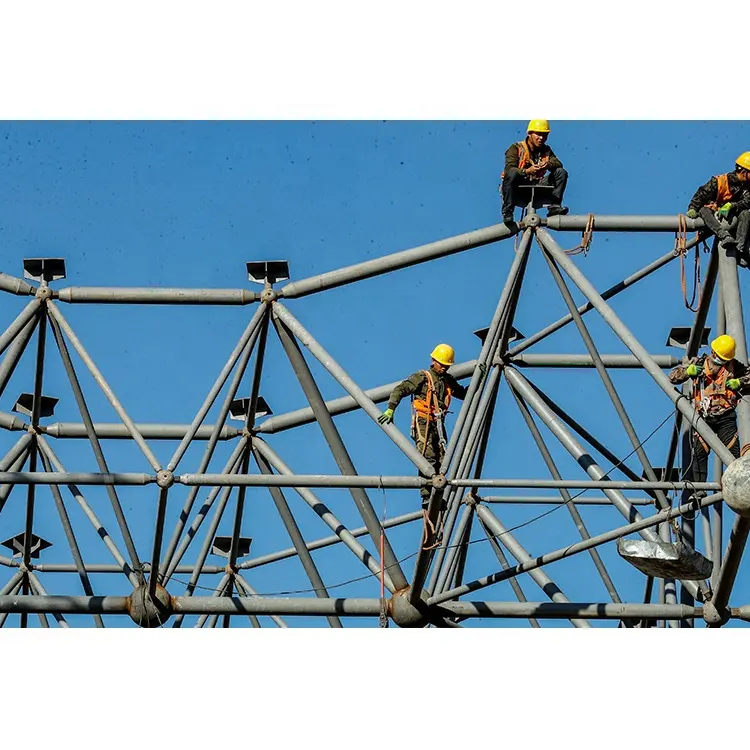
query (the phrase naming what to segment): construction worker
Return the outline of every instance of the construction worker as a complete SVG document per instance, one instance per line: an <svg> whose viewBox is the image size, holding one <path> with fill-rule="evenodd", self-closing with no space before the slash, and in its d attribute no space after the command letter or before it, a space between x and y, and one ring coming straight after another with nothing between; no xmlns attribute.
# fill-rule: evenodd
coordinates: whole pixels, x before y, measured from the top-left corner
<svg viewBox="0 0 750 750"><path fill-rule="evenodd" d="M671 383L678 385L692 378L693 403L699 413L736 458L740 456L736 411L741 396L750 391L750 371L741 363L734 358L736 347L735 339L728 335L722 335L711 341L711 354L687 359L668 374ZM705 482L707 478L707 459L710 448L697 432L693 431L693 454L689 478L696 482ZM706 495L702 491L699 496Z"/></svg>
<svg viewBox="0 0 750 750"><path fill-rule="evenodd" d="M748 266L748 230L750 223L750 151L742 154L736 159L734 172L715 176L698 189L690 202L687 213L688 219L703 218L707 228L725 245L736 245L738 258L743 266ZM736 225L736 232L733 237L728 228L720 223L721 218Z"/></svg>
<svg viewBox="0 0 750 750"><path fill-rule="evenodd" d="M550 130L549 121L541 119L533 119L528 124L526 140L512 144L505 153L505 168L502 174L501 190L503 203L502 209L503 221L506 225L513 223L517 196L517 187L524 185L553 185L553 204L548 207L548 216L564 215L568 213L568 208L561 205L568 178L568 174L561 162L546 143Z"/></svg>
<svg viewBox="0 0 750 750"><path fill-rule="evenodd" d="M408 395L412 396L412 412L411 435L415 442L418 451L431 463L437 473L445 453L446 439L444 420L452 397L464 400L467 389L456 381L447 371L454 363L454 349L446 344L438 344L431 353L432 362L429 369L416 372L396 386L390 395L386 410L378 419L380 424L392 424L394 417L394 412L403 398ZM421 492L423 509L427 508L431 487L422 487Z"/></svg>

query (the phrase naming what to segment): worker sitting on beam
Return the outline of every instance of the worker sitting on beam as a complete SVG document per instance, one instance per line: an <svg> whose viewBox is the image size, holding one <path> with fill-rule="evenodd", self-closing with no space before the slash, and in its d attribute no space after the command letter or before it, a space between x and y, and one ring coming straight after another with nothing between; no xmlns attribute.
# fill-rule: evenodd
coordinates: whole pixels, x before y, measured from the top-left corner
<svg viewBox="0 0 750 750"><path fill-rule="evenodd" d="M750 370L735 358L736 342L730 335L721 335L711 341L711 354L687 359L668 374L671 383L678 385L692 378L692 398L696 410L737 459L740 455L736 409L742 395L750 391ZM707 478L707 462L709 446L697 432L693 431L692 440L692 459L688 479L695 482L705 482ZM703 491L696 496L706 496Z"/></svg>
<svg viewBox="0 0 750 750"><path fill-rule="evenodd" d="M503 222L509 226L514 220L514 207L518 205L518 187L540 185L552 186L552 203L548 208L548 216L564 215L568 213L568 208L561 205L568 178L568 174L560 160L546 143L550 132L549 121L542 119L534 119L529 122L526 139L513 144L505 152L505 168L503 172L501 185Z"/></svg>
<svg viewBox="0 0 750 750"><path fill-rule="evenodd" d="M377 421L382 424L389 424L393 422L394 412L403 398L408 395L412 395L412 409L411 436L414 440L418 451L431 463L437 473L445 454L446 438L444 422L452 397L464 400L467 390L447 371L454 363L454 349L446 344L438 344L431 353L432 362L429 369L416 372L396 386L391 393L386 409ZM431 486L421 488L422 506L426 510L431 490Z"/></svg>
<svg viewBox="0 0 750 750"><path fill-rule="evenodd" d="M688 218L694 219L699 217L704 220L706 227L725 245L736 245L738 262L746 268L750 262L748 254L748 229L750 225L750 151L742 153L736 160L734 172L715 176L698 189L690 202L687 214ZM722 219L727 221L728 225L722 225Z"/></svg>

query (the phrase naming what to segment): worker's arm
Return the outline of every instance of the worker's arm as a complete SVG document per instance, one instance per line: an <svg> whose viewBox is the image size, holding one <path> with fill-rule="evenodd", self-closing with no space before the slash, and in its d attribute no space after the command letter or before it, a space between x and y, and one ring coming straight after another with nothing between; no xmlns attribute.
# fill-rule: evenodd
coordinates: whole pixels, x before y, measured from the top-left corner
<svg viewBox="0 0 750 750"><path fill-rule="evenodd" d="M422 371L418 371L410 376L393 389L390 395L387 408L391 410L395 410L403 398L414 393L420 388L424 381L425 376Z"/></svg>
<svg viewBox="0 0 750 750"><path fill-rule="evenodd" d="M450 388L452 397L454 397L460 400L464 400L467 394L468 388L462 385L451 375L447 374L446 376L447 384Z"/></svg>
<svg viewBox="0 0 750 750"><path fill-rule="evenodd" d="M672 369L667 377L673 385L678 385L695 376L688 373L688 369L692 366L700 369L702 363L700 361L701 358L694 357L689 359L684 360L682 364Z"/></svg>
<svg viewBox="0 0 750 750"><path fill-rule="evenodd" d="M523 174L525 173L518 168L520 161L518 144L514 143L509 147L505 153L505 167L504 172L506 176L513 176L514 173Z"/></svg>
<svg viewBox="0 0 750 750"><path fill-rule="evenodd" d="M560 159L554 153L550 147L547 153L548 160L547 169L550 171L560 168L562 168L563 165Z"/></svg>
<svg viewBox="0 0 750 750"><path fill-rule="evenodd" d="M698 189L689 203L688 210L698 211L703 207L710 203L714 202L716 198L718 188L716 178L712 177L710 180Z"/></svg>
<svg viewBox="0 0 750 750"><path fill-rule="evenodd" d="M733 205L736 212L740 212L746 210L750 210L750 191L744 189L738 199L732 202L732 206Z"/></svg>
<svg viewBox="0 0 750 750"><path fill-rule="evenodd" d="M734 364L734 377L740 381L740 388L738 389L742 395L750 394L750 370L744 365L735 359Z"/></svg>

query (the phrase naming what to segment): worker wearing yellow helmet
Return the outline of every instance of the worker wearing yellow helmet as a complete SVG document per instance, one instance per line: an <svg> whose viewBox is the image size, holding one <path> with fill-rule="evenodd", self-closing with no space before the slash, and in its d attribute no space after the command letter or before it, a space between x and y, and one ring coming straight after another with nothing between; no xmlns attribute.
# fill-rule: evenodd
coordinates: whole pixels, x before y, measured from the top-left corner
<svg viewBox="0 0 750 750"><path fill-rule="evenodd" d="M452 397L463 400L467 391L447 370L454 364L455 352L450 345L442 343L437 345L431 353L431 365L428 369L415 372L394 388L390 395L386 410L377 420L382 424L389 424L393 422L395 411L402 399L407 396L412 396L412 410L411 435L415 442L417 449L432 465L437 473L444 456L446 440L444 421ZM426 487L421 490L423 508L426 508L430 493L430 488ZM483 364L480 369L484 370Z"/></svg>
<svg viewBox="0 0 750 750"><path fill-rule="evenodd" d="M564 215L568 213L568 208L562 205L564 193L567 184L568 174L560 160L546 143L551 130L548 121L543 119L533 119L528 123L526 139L510 145L505 154L505 168L502 174L501 190L503 203L502 207L503 221L507 226L514 222L514 207L523 204L518 202L518 187L524 185L540 184L553 186L552 203L548 208L548 216Z"/></svg>
<svg viewBox="0 0 750 750"><path fill-rule="evenodd" d="M688 218L702 218L710 231L726 246L736 246L738 262L746 268L750 259L748 255L748 230L750 226L750 151L741 154L736 160L734 172L715 176L698 189L690 202L687 213ZM722 224L722 219L727 221L728 225Z"/></svg>
<svg viewBox="0 0 750 750"><path fill-rule="evenodd" d="M692 379L692 397L695 408L736 458L740 456L736 411L741 396L750 391L750 370L735 358L736 342L731 336L724 334L712 340L710 354L683 360L682 364L670 371L669 380L676 385ZM696 431L692 433L693 455L690 480L697 482L705 482L707 478L707 461L709 447Z"/></svg>

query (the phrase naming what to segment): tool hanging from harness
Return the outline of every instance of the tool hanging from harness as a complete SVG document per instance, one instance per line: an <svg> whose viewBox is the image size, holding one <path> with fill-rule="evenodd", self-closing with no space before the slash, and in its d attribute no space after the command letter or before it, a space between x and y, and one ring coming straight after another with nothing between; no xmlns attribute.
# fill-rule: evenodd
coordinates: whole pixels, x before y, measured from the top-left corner
<svg viewBox="0 0 750 750"><path fill-rule="evenodd" d="M445 450L447 442L444 425L444 418L450 404L452 391L446 382L442 408L440 405L432 374L427 370L422 370L426 377L427 391L424 398L416 398L412 396L412 413L411 432L412 438L416 441L423 438L419 433L419 417L426 421L424 443L422 450L423 456L426 450L430 427L433 423L438 432L441 449Z"/></svg>
<svg viewBox="0 0 750 750"><path fill-rule="evenodd" d="M518 169L523 170L528 164L539 164L543 158L540 154L535 160L533 157L526 141L519 141L517 144L519 158ZM547 169L543 168L534 175L523 175L527 180L533 182L540 181ZM501 175L501 179L505 177L504 170Z"/></svg>

